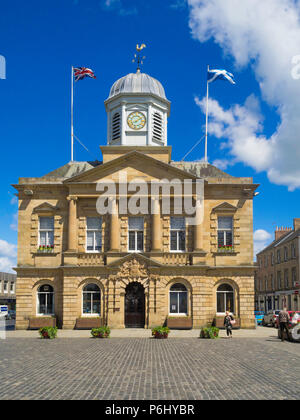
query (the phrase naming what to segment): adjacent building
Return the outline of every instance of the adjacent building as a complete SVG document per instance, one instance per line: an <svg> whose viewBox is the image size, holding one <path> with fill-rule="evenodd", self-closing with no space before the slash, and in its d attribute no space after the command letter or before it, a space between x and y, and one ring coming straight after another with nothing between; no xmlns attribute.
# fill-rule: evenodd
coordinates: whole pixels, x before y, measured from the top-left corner
<svg viewBox="0 0 300 420"><path fill-rule="evenodd" d="M10 273L0 272L0 305L7 305L9 310L15 310L16 304L16 275Z"/></svg>
<svg viewBox="0 0 300 420"><path fill-rule="evenodd" d="M290 310L300 310L300 295L299 297L300 288L300 218L295 218L293 228L277 228L275 232L275 240L263 250L257 254L257 269L255 277L256 299L256 309L266 311L280 309L286 307Z"/></svg>
<svg viewBox="0 0 300 420"><path fill-rule="evenodd" d="M118 80L113 86L105 103L108 120L107 145L101 147L102 161L90 162L71 162L39 178L20 178L16 188L19 201L18 226L17 303L16 328L23 329L54 323L65 329L84 328L105 324L115 328L134 327L149 328L157 325L166 324L177 328L198 327L223 319L225 311L232 311L242 328L254 328L253 198L257 186L251 178L234 177L205 162L180 162L172 160L172 148L168 146L167 121L170 111L170 103L160 82L139 70ZM106 194L111 211L100 215L97 204L105 183L111 183L115 188L115 194ZM137 207L142 200L152 211L133 211L130 206L135 199ZM142 184L147 188L136 201L133 183ZM196 209L193 217L183 203L187 195ZM167 195L162 185L175 182ZM164 199L168 196L170 200L169 212L164 209ZM183 186L186 180L192 190L186 194ZM152 185L159 187L157 195L150 194ZM197 185L202 185L202 196L197 195Z"/></svg>

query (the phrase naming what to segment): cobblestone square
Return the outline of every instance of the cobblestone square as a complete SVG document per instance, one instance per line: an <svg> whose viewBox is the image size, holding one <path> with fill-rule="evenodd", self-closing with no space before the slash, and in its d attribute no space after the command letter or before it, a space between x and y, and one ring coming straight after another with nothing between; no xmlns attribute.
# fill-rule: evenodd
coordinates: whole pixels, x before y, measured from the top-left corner
<svg viewBox="0 0 300 420"><path fill-rule="evenodd" d="M170 338L166 340L156 340L148 338L113 338L106 340L86 338L61 338L51 341L34 338L10 338L0 341L0 376L0 399L86 399L123 400L146 399L163 400L186 399L299 399L300 391L300 343L281 343L275 336L266 338L241 338L210 340L201 340L197 338Z"/></svg>

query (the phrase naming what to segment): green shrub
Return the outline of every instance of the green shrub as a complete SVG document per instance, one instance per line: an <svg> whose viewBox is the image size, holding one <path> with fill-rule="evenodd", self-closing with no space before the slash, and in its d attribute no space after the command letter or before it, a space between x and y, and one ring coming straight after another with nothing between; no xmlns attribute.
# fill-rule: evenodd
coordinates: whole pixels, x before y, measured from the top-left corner
<svg viewBox="0 0 300 420"><path fill-rule="evenodd" d="M110 334L110 328L107 326L103 326L98 328L94 328L91 330L91 334L93 338L109 338Z"/></svg>
<svg viewBox="0 0 300 420"><path fill-rule="evenodd" d="M41 339L55 339L57 335L58 328L56 327L44 327L39 329L39 333L41 337Z"/></svg>
<svg viewBox="0 0 300 420"><path fill-rule="evenodd" d="M219 328L215 327L203 327L200 332L200 338L213 339L215 339L219 337Z"/></svg>
<svg viewBox="0 0 300 420"><path fill-rule="evenodd" d="M168 334L170 333L170 329L167 327L159 326L152 329L152 336L155 338L160 339L164 338L164 339L168 338Z"/></svg>

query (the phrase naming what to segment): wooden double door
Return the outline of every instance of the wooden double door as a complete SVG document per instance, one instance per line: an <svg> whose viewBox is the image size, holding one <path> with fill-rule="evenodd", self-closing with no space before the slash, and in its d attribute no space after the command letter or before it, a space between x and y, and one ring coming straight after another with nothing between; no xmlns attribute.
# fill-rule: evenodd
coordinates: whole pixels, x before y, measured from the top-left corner
<svg viewBox="0 0 300 420"><path fill-rule="evenodd" d="M125 300L125 328L144 328L145 324L145 298L144 287L139 283L135 282L129 284L126 289Z"/></svg>

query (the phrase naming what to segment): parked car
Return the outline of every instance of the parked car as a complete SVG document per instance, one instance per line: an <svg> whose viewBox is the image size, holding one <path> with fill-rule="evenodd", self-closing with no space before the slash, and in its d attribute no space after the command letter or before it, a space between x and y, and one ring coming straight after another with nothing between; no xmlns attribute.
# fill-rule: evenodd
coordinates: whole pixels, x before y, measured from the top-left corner
<svg viewBox="0 0 300 420"><path fill-rule="evenodd" d="M278 317L280 310L270 310L272 311L268 311L266 315L265 313L263 320L262 321L262 325L265 326L270 326L275 327L277 317Z"/></svg>
<svg viewBox="0 0 300 420"><path fill-rule="evenodd" d="M289 313L290 319L289 324L289 328L293 328L297 323L300 323L300 311L286 311ZM279 320L277 316L276 323L276 328L279 328Z"/></svg>
<svg viewBox="0 0 300 420"><path fill-rule="evenodd" d="M254 311L255 318L258 325L262 325L261 324L264 317L265 312L263 311Z"/></svg>

